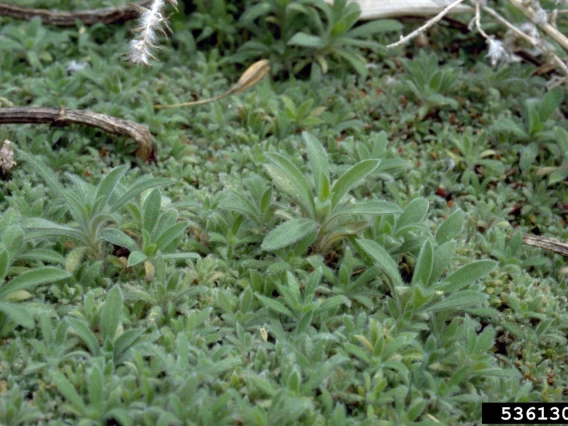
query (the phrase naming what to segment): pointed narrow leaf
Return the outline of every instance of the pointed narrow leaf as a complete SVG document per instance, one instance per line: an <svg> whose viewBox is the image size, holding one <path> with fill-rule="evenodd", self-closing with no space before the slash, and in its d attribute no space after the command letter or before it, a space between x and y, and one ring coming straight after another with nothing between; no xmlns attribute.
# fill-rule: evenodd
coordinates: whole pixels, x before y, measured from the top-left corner
<svg viewBox="0 0 568 426"><path fill-rule="evenodd" d="M110 209L111 213L115 211L128 201L141 193L147 189L172 183L172 180L165 178L158 178L148 177L148 178L139 180L133 185L117 200L111 205Z"/></svg>
<svg viewBox="0 0 568 426"><path fill-rule="evenodd" d="M420 223L425 217L428 211L429 203L427 199L422 197L419 197L409 202L402 213L397 222L396 227L397 232L406 227L414 225Z"/></svg>
<svg viewBox="0 0 568 426"><path fill-rule="evenodd" d="M314 195L307 180L300 170L290 160L279 154L275 153L271 153L266 156L273 164L265 164L265 168L277 186L282 190L307 214L313 218L315 211Z"/></svg>
<svg viewBox="0 0 568 426"><path fill-rule="evenodd" d="M27 232L25 234L25 239L29 240L37 238L64 237L71 239L84 245L88 245L88 241L83 233L71 227L59 224L40 218L24 218L22 225Z"/></svg>
<svg viewBox="0 0 568 426"><path fill-rule="evenodd" d="M477 336L477 340L475 348L476 354L474 355L483 355L489 352L494 344L496 331L493 327L489 326L484 329L482 333Z"/></svg>
<svg viewBox="0 0 568 426"><path fill-rule="evenodd" d="M357 242L364 251L376 262L376 266L384 272L391 280L395 284L401 284L402 280L396 263L394 260L386 250L374 241L366 239L361 240L357 240Z"/></svg>
<svg viewBox="0 0 568 426"><path fill-rule="evenodd" d="M125 174L129 166L121 166L113 169L100 181L96 189L95 196L95 202L93 210L93 214L97 214L102 212L104 208L111 196L118 182Z"/></svg>
<svg viewBox="0 0 568 426"><path fill-rule="evenodd" d="M84 322L76 318L68 318L67 321L70 326L74 329L75 333L83 342L87 347L91 354L97 357L100 351L100 345L95 335Z"/></svg>
<svg viewBox="0 0 568 426"><path fill-rule="evenodd" d="M281 224L274 229L265 237L261 247L262 250L271 251L285 247L295 243L307 237L312 233L318 230L320 224L310 219L292 219Z"/></svg>
<svg viewBox="0 0 568 426"><path fill-rule="evenodd" d="M97 366L93 366L87 375L87 388L89 396L90 403L93 407L97 408L102 401L103 397L103 393L104 379L103 373Z"/></svg>
<svg viewBox="0 0 568 426"><path fill-rule="evenodd" d="M64 264L65 258L59 253L55 251L50 249L45 249L39 248L37 249L32 249L23 253L18 256L18 259L27 260L34 260L43 262Z"/></svg>
<svg viewBox="0 0 568 426"><path fill-rule="evenodd" d="M310 162L315 183L315 187L318 191L318 196L322 202L326 199L319 192L319 188L324 188L324 182L322 182L324 176L329 177L329 168L327 154L321 143L313 136L307 132L303 132L302 137L307 145L308 155Z"/></svg>
<svg viewBox="0 0 568 426"><path fill-rule="evenodd" d="M305 333L310 325L312 321L314 312L310 310L310 311L306 312L301 318L296 327L296 332L299 336L300 333Z"/></svg>
<svg viewBox="0 0 568 426"><path fill-rule="evenodd" d="M33 170L38 172L50 188L52 190L58 195L67 201L67 194L65 189L53 171L45 165L45 163L37 157L31 155L21 150L17 149L17 152L19 156L23 157L25 161L29 163Z"/></svg>
<svg viewBox="0 0 568 426"><path fill-rule="evenodd" d="M559 87L555 87L546 93L543 99L539 109L539 114L540 122L544 123L550 118L555 111L561 104L563 100L564 96L563 89Z"/></svg>
<svg viewBox="0 0 568 426"><path fill-rule="evenodd" d="M0 311L17 324L24 327L28 328L32 328L34 325L33 317L32 316L26 307L21 304L16 303L0 302Z"/></svg>
<svg viewBox="0 0 568 426"><path fill-rule="evenodd" d="M342 198L354 187L363 181L368 176L376 170L380 163L380 160L374 159L368 159L360 162L354 165L335 181L331 189L332 203L332 208L338 205Z"/></svg>
<svg viewBox="0 0 568 426"><path fill-rule="evenodd" d="M86 407L84 401L76 390L66 377L61 373L57 371L52 371L51 375L53 382L59 390L65 399L77 410L83 415L86 411Z"/></svg>
<svg viewBox="0 0 568 426"><path fill-rule="evenodd" d="M341 49L337 49L335 53L342 57L349 62L349 63L354 69L361 77L365 78L368 72L367 65L365 58L361 55L357 53L353 53L353 50Z"/></svg>
<svg viewBox="0 0 568 426"><path fill-rule="evenodd" d="M244 214L250 218L255 219L259 213L258 210L245 196L231 191L224 193L219 203L219 208L227 210L235 211Z"/></svg>
<svg viewBox="0 0 568 426"><path fill-rule="evenodd" d="M147 232L152 233L157 221L160 214L161 206L161 192L159 188L155 188L148 195L144 201L143 208L143 227Z"/></svg>
<svg viewBox="0 0 568 426"><path fill-rule="evenodd" d="M128 258L128 260L127 267L131 267L143 262L147 260L147 256L143 253L137 250L131 252Z"/></svg>
<svg viewBox="0 0 568 426"><path fill-rule="evenodd" d="M561 151L564 158L568 160L568 132L562 128L558 127L555 127L554 129L556 140L557 143Z"/></svg>
<svg viewBox="0 0 568 426"><path fill-rule="evenodd" d="M432 245L430 241L426 241L422 246L418 258L416 262L415 270L412 279L412 286L420 282L425 287L429 282L430 277L433 267L434 260L433 257L433 250Z"/></svg>
<svg viewBox="0 0 568 426"><path fill-rule="evenodd" d="M346 36L351 38L366 37L379 33L392 32L402 31L402 25L399 21L391 19L380 19L359 26L347 32Z"/></svg>
<svg viewBox="0 0 568 426"><path fill-rule="evenodd" d="M486 295L472 290L466 290L452 294L443 300L432 305L426 308L425 311L430 312L434 312L451 309L463 309L475 305L482 305L486 299Z"/></svg>
<svg viewBox="0 0 568 426"><path fill-rule="evenodd" d="M134 345L139 338L143 333L143 329L132 329L125 332L118 337L114 343L114 355L116 360Z"/></svg>
<svg viewBox="0 0 568 426"><path fill-rule="evenodd" d="M74 249L66 256L65 261L65 270L70 273L74 273L77 269L87 249L87 246L81 246Z"/></svg>
<svg viewBox="0 0 568 426"><path fill-rule="evenodd" d="M107 412L106 417L108 419L116 419L119 424L123 426L133 426L134 424L131 410L122 408L114 408ZM175 417L175 421L171 421L171 424L175 424L179 420ZM112 422L107 419L107 424ZM168 421L170 420L165 420Z"/></svg>
<svg viewBox="0 0 568 426"><path fill-rule="evenodd" d="M55 282L70 277L69 273L61 269L54 267L42 267L24 272L13 278L8 282L0 286L0 301L7 295L17 290L25 289L37 285Z"/></svg>
<svg viewBox="0 0 568 426"><path fill-rule="evenodd" d="M429 281L428 285L429 285L437 281L441 277L443 273L449 266L454 257L456 248L456 241L449 241L436 248L434 256L434 262Z"/></svg>
<svg viewBox="0 0 568 426"><path fill-rule="evenodd" d="M100 234L101 238L110 243L122 247L127 248L131 251L137 250L138 246L136 242L122 231L116 228L106 228Z"/></svg>
<svg viewBox="0 0 568 426"><path fill-rule="evenodd" d="M325 40L321 37L312 35L302 32L298 32L288 41L287 45L294 45L306 47L316 48L320 48L325 46Z"/></svg>
<svg viewBox="0 0 568 426"><path fill-rule="evenodd" d="M396 214L401 213L402 209L397 205L393 203L385 201L371 200L373 201L358 201L354 203L347 203L331 213L332 215L329 220L330 221L340 216L351 215L371 215Z"/></svg>
<svg viewBox="0 0 568 426"><path fill-rule="evenodd" d="M289 306L300 305L302 297L300 289L300 285L296 277L290 271L286 271L286 275L287 285L283 286L278 285L279 292L283 295L285 300Z"/></svg>
<svg viewBox="0 0 568 426"><path fill-rule="evenodd" d="M11 257L15 257L15 256L21 249L23 245L24 239L24 232L20 226L9 226L3 233L2 238L2 242L6 249L10 254Z"/></svg>
<svg viewBox="0 0 568 426"><path fill-rule="evenodd" d="M167 229L156 239L155 243L159 250L164 250L171 243L177 238L182 236L185 230L189 226L189 222L185 221L183 222L179 222L175 224Z"/></svg>
<svg viewBox="0 0 568 426"><path fill-rule="evenodd" d="M341 305L345 305L350 306L351 302L344 296L337 295L339 296L334 296L329 298L325 300L317 306L314 312L316 315L327 311L335 309L341 306Z"/></svg>
<svg viewBox="0 0 568 426"><path fill-rule="evenodd" d="M538 156L540 149L538 143L531 143L522 149L520 158L519 163L519 167L522 173L527 173L532 165L533 165Z"/></svg>
<svg viewBox="0 0 568 426"><path fill-rule="evenodd" d="M150 234L151 238L144 241L154 241L161 234L167 229L177 223L179 214L178 210L174 209L169 209L160 215L152 233ZM148 232L143 230L143 234Z"/></svg>
<svg viewBox="0 0 568 426"><path fill-rule="evenodd" d="M9 264L9 258L7 250L0 248L0 281L1 283L4 279L7 273Z"/></svg>
<svg viewBox="0 0 568 426"><path fill-rule="evenodd" d="M446 220L441 224L436 233L435 239L437 244L441 245L455 237L462 229L464 216L462 209L458 209L451 214L450 214Z"/></svg>
<svg viewBox="0 0 568 426"><path fill-rule="evenodd" d="M283 304L276 300L263 296L264 295L255 294L256 297L267 307L272 310L276 312L287 316L291 318L295 318L294 314L287 308Z"/></svg>
<svg viewBox="0 0 568 426"><path fill-rule="evenodd" d="M108 293L101 312L101 324L103 343L108 339L113 341L119 324L123 306L123 299L121 291L117 284Z"/></svg>
<svg viewBox="0 0 568 426"><path fill-rule="evenodd" d="M439 289L448 292L452 292L465 287L488 274L496 268L497 262L490 260L481 260L479 261L475 261L465 265L450 275L440 284Z"/></svg>

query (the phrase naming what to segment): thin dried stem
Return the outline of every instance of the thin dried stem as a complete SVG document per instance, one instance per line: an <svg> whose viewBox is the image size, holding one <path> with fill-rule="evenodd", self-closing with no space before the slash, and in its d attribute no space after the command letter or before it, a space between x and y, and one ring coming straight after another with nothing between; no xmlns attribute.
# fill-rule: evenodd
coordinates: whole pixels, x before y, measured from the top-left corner
<svg viewBox="0 0 568 426"><path fill-rule="evenodd" d="M519 37L523 39L535 47L543 47L543 43L539 40L532 37L524 32L504 18L496 11L487 7L483 7L483 11L489 14L499 22L504 25L512 31ZM546 49L546 53L550 56L555 65L562 70L568 76L568 67L564 61L554 52L550 49ZM555 31L559 33L557 30L548 23L544 24L540 23L539 26L544 29L544 25L554 28ZM568 39L560 33L563 39L565 39L568 46ZM517 0L509 0L516 6ZM531 19L530 11L525 14ZM536 12L532 11L532 16L536 15ZM524 9L526 7L521 4ZM562 46L566 49L568 47Z"/></svg>
<svg viewBox="0 0 568 426"><path fill-rule="evenodd" d="M387 48L390 49L397 47L406 43L437 23L447 14L454 8L465 0L456 0L444 9L437 15L433 18L428 21L422 26L416 30L406 36L401 38L398 42L387 45Z"/></svg>
<svg viewBox="0 0 568 426"><path fill-rule="evenodd" d="M554 40L560 44L564 50L568 51L568 38L562 34L559 30L547 22L537 22L537 25L545 32ZM527 16L530 20L534 22L537 15L537 12L529 6L525 6L521 1L517 0L509 0L512 4Z"/></svg>
<svg viewBox="0 0 568 426"><path fill-rule="evenodd" d="M71 11L64 11L52 10L29 8L25 8L4 3L0 3L0 16L8 16L17 19L30 20L36 16L40 18L42 23L62 27L75 26L78 19L86 25L93 25L97 23L110 24L135 19L137 16L137 12L131 5L127 5L118 7L111 7L93 10ZM143 0L135 5L143 7L151 3L153 0Z"/></svg>
<svg viewBox="0 0 568 426"><path fill-rule="evenodd" d="M483 7L483 11L489 14L502 24L507 27L520 37L524 39L535 47L538 43L538 41L524 32L501 16L499 13L492 9L487 7Z"/></svg>
<svg viewBox="0 0 568 426"><path fill-rule="evenodd" d="M480 22L480 6L479 2L475 2L475 17L474 19L476 28L481 35L486 39L490 38L484 31L481 27Z"/></svg>
<svg viewBox="0 0 568 426"><path fill-rule="evenodd" d="M155 157L155 148L152 135L146 126L126 120L86 110L68 110L64 108L24 107L16 107L14 108L0 108L0 124L30 123L34 124L45 123L49 123L55 126L66 126L72 124L80 124L98 128L110 134L129 136L137 142L138 148L135 155L145 161L153 161Z"/></svg>

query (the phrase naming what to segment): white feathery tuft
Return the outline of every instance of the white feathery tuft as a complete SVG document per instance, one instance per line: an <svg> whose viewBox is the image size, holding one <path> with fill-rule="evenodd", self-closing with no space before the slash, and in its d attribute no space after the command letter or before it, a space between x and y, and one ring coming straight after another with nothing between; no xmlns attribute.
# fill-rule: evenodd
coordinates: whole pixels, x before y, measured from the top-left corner
<svg viewBox="0 0 568 426"><path fill-rule="evenodd" d="M128 55L129 60L136 64L149 65L150 60L155 58L151 52L152 49L157 48L156 44L158 31L164 35L169 28L167 24L167 17L164 17L162 10L168 2L175 7L177 6L177 0L155 0L149 8L137 7L140 11L139 26L135 29L139 36L129 42L130 47Z"/></svg>

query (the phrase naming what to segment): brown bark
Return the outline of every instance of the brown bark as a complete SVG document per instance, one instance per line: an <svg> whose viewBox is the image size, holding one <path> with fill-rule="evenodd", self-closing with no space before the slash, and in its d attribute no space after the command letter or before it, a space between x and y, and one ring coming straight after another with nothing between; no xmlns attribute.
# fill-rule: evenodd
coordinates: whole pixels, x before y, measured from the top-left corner
<svg viewBox="0 0 568 426"><path fill-rule="evenodd" d="M110 134L129 136L137 142L138 146L135 155L145 161L153 161L155 158L155 149L152 136L149 130L146 126L126 120L105 115L85 110L67 110L63 108L23 107L16 108L0 108L0 124L21 123L30 123L34 124L47 123L57 126L66 126L72 124L80 124L98 128Z"/></svg>
<svg viewBox="0 0 568 426"><path fill-rule="evenodd" d="M140 14L133 5L128 5L117 7L113 7L81 11L62 11L43 9L24 8L3 3L0 3L0 16L6 16L18 19L29 20L37 16L41 19L42 23L57 26L75 26L77 20L81 21L86 25L92 25L98 23L108 24L126 21L137 18ZM147 6L153 0L142 0L135 5L142 7Z"/></svg>

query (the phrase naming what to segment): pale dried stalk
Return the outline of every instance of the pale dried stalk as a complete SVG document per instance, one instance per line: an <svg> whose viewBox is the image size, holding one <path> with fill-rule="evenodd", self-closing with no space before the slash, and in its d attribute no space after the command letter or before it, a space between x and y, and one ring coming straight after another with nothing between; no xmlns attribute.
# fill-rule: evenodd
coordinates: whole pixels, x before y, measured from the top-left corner
<svg viewBox="0 0 568 426"><path fill-rule="evenodd" d="M568 38L561 33L557 28L547 22L543 22L539 21L537 24L547 35L560 44L563 49L568 52ZM509 0L512 4L525 14L534 23L537 12L533 10L530 6L526 6L518 0ZM547 52L556 66L562 70L568 76L568 65L555 53L548 48ZM535 47L539 46L539 43L529 36L529 41Z"/></svg>
<svg viewBox="0 0 568 426"><path fill-rule="evenodd" d="M560 44L564 50L568 51L568 38L562 34L559 30L547 22L540 22L536 24L554 40ZM530 6L525 6L521 1L517 0L508 0L532 21L534 22L536 13Z"/></svg>
<svg viewBox="0 0 568 426"><path fill-rule="evenodd" d="M542 49L547 53L555 65L568 75L568 65L553 51L545 45L542 41L530 36L512 24L492 9L487 7L479 0L470 0L475 6L474 24L479 33L487 40L490 50L488 57L492 57L492 62L496 64L496 50L502 49L502 43L496 40L491 36L484 32L480 24L480 9L488 13L498 21L510 29L518 36L529 42L532 46ZM521 0L509 0L512 4L524 13L531 21L536 23L545 33L562 46L562 48L568 52L568 38L546 20L539 17L542 11L538 12L529 6L524 5ZM437 23L454 8L461 4L464 0L457 0L450 4L437 15L433 18L429 20L422 26L395 43L388 45L387 48L392 48L397 47L409 41Z"/></svg>
<svg viewBox="0 0 568 426"><path fill-rule="evenodd" d="M465 0L456 0L444 9L437 15L433 18L426 22L426 24L404 37L401 38L398 42L387 45L388 50L389 49L397 47L405 43L414 38L426 30L434 25L438 22L454 8Z"/></svg>

